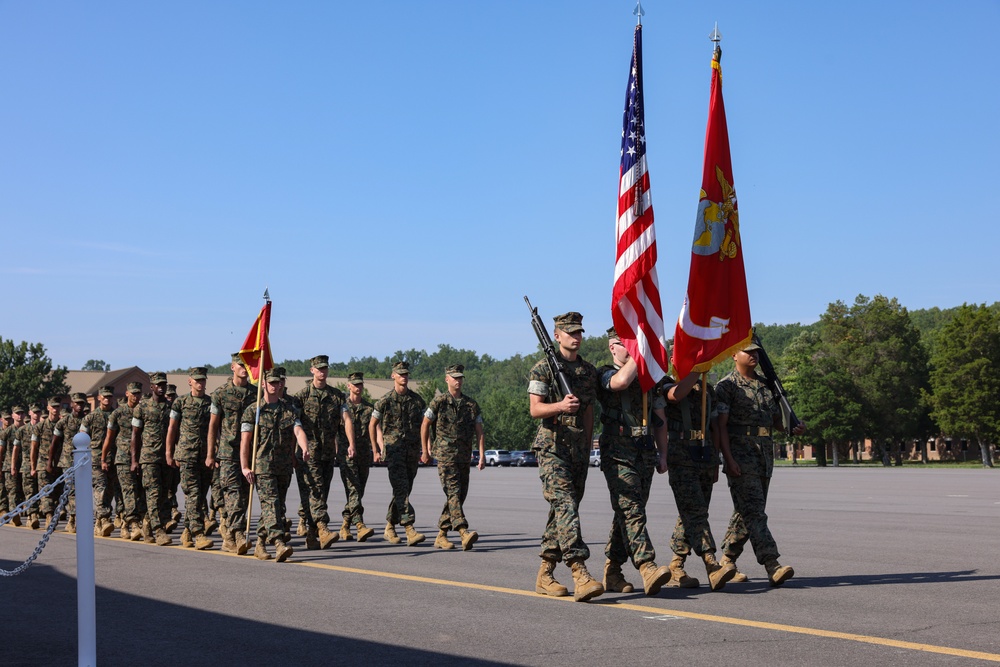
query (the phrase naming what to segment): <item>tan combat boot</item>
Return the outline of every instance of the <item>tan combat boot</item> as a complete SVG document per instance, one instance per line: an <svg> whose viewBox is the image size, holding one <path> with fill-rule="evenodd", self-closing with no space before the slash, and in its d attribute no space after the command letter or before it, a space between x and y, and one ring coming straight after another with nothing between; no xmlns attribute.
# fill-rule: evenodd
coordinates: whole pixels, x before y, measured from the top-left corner
<svg viewBox="0 0 1000 667"><path fill-rule="evenodd" d="M357 542L364 542L371 537L375 533L374 529L367 527L364 523L359 521L356 525L357 533Z"/></svg>
<svg viewBox="0 0 1000 667"><path fill-rule="evenodd" d="M46 530L49 528L53 521L53 514L50 513L45 515L45 520L44 527Z"/></svg>
<svg viewBox="0 0 1000 667"><path fill-rule="evenodd" d="M110 537L115 528L115 526L111 520L104 518L101 532L101 537Z"/></svg>
<svg viewBox="0 0 1000 667"><path fill-rule="evenodd" d="M236 530L234 538L236 553L241 556L246 554L249 549L249 544L244 533Z"/></svg>
<svg viewBox="0 0 1000 667"><path fill-rule="evenodd" d="M746 583L749 579L745 574L739 571L735 560L725 555L724 555L720 563L722 567L731 566L735 572L734 576L729 580L733 583Z"/></svg>
<svg viewBox="0 0 1000 667"><path fill-rule="evenodd" d="M33 530L38 530L40 527L40 523L39 518L37 514L32 514L30 517L29 527Z"/></svg>
<svg viewBox="0 0 1000 667"><path fill-rule="evenodd" d="M309 529L305 537L305 542L307 550L319 550L321 547L319 539L317 533L317 531L313 529Z"/></svg>
<svg viewBox="0 0 1000 667"><path fill-rule="evenodd" d="M221 547L221 551L231 553L236 553L236 544L232 533L229 533L223 537L223 541Z"/></svg>
<svg viewBox="0 0 1000 667"><path fill-rule="evenodd" d="M447 531L440 529L434 543L434 547L445 550L450 550L455 548L454 543L450 542L447 537Z"/></svg>
<svg viewBox="0 0 1000 667"><path fill-rule="evenodd" d="M207 536L212 534L219 526L219 524L215 517L217 512L212 512L209 516L205 523L205 535Z"/></svg>
<svg viewBox="0 0 1000 667"><path fill-rule="evenodd" d="M180 540L181 546L185 548L194 548L194 543L189 529L185 528L182 533Z"/></svg>
<svg viewBox="0 0 1000 667"><path fill-rule="evenodd" d="M622 571L622 565L608 559L605 564L603 582L606 591L624 593L630 593L634 591L634 586L625 580Z"/></svg>
<svg viewBox="0 0 1000 667"><path fill-rule="evenodd" d="M293 554L293 548L281 540L276 540L275 544L276 550L276 562L283 562L287 560L287 558Z"/></svg>
<svg viewBox="0 0 1000 667"><path fill-rule="evenodd" d="M134 521L130 523L129 530L129 537L130 541L141 541L143 537L143 534L141 522Z"/></svg>
<svg viewBox="0 0 1000 667"><path fill-rule="evenodd" d="M70 516L68 520L65 528L65 532L71 534L76 534L76 523L75 516Z"/></svg>
<svg viewBox="0 0 1000 667"><path fill-rule="evenodd" d="M707 552L702 555L706 568L711 591L715 591L722 590L727 582L731 580L737 573L736 569L730 564L722 565L717 562L714 553Z"/></svg>
<svg viewBox="0 0 1000 667"><path fill-rule="evenodd" d="M300 518L297 525L296 536L304 536L308 534L309 528L307 523L304 519Z"/></svg>
<svg viewBox="0 0 1000 667"><path fill-rule="evenodd" d="M471 531L466 528L460 528L459 531L461 537L462 547L464 551L471 550L474 544L478 539L479 535L476 531Z"/></svg>
<svg viewBox="0 0 1000 667"><path fill-rule="evenodd" d="M131 527L130 523L126 521L122 521L120 529L120 535L121 539L128 541L132 539L131 531Z"/></svg>
<svg viewBox="0 0 1000 667"><path fill-rule="evenodd" d="M341 527L339 531L339 536L340 540L345 541L351 541L354 539L351 533L349 519L344 518Z"/></svg>
<svg viewBox="0 0 1000 667"><path fill-rule="evenodd" d="M122 521L120 517L121 516L115 515L113 519L113 526L116 530L117 529L121 527L123 522Z"/></svg>
<svg viewBox="0 0 1000 667"><path fill-rule="evenodd" d="M339 540L339 534L329 531L327 523L320 522L317 527L317 534L321 548L325 549Z"/></svg>
<svg viewBox="0 0 1000 667"><path fill-rule="evenodd" d="M155 543L159 546L169 546L173 545L172 539L162 528L155 531Z"/></svg>
<svg viewBox="0 0 1000 667"><path fill-rule="evenodd" d="M649 561L640 565L639 570L643 580L644 592L646 596L654 596L659 593L663 585L672 579L672 571L666 566L657 566L654 561Z"/></svg>
<svg viewBox="0 0 1000 667"><path fill-rule="evenodd" d="M588 571L584 562L582 559L574 559L568 562L571 569L574 582L574 601L584 602L603 594L605 590L602 584L593 578Z"/></svg>
<svg viewBox="0 0 1000 667"><path fill-rule="evenodd" d="M764 563L768 576L769 582L772 587L778 587L794 576L794 571L792 567L788 566L782 566L776 559L772 559Z"/></svg>
<svg viewBox="0 0 1000 667"><path fill-rule="evenodd" d="M268 553L263 539L258 538L255 549L254 554L255 557L260 560L269 560L273 557Z"/></svg>
<svg viewBox="0 0 1000 667"><path fill-rule="evenodd" d="M384 532L384 537L389 543L394 544L398 544L401 542L401 538L399 538L395 530L395 526L391 523L387 523Z"/></svg>
<svg viewBox="0 0 1000 667"><path fill-rule="evenodd" d="M21 527L22 525L21 518L20 520L20 515L17 515L13 516L10 522L12 526L17 527Z"/></svg>
<svg viewBox="0 0 1000 667"><path fill-rule="evenodd" d="M675 554L670 562L669 569L671 573L670 579L665 585L669 588L679 587L680 588L697 588L700 584L699 580L690 576L685 572L684 567L685 557L681 556Z"/></svg>
<svg viewBox="0 0 1000 667"><path fill-rule="evenodd" d="M210 549L214 547L214 540L210 539L204 533L194 536L194 546L196 550L206 550Z"/></svg>
<svg viewBox="0 0 1000 667"><path fill-rule="evenodd" d="M172 513L170 519L163 525L163 530L170 534L180 523L182 517L180 513L175 509Z"/></svg>
<svg viewBox="0 0 1000 667"><path fill-rule="evenodd" d="M103 519L98 518L95 522L94 527L93 533L96 538L102 536L103 528Z"/></svg>
<svg viewBox="0 0 1000 667"><path fill-rule="evenodd" d="M416 531L412 524L405 526L407 541L407 546L414 546L426 540L425 535Z"/></svg>
<svg viewBox="0 0 1000 667"><path fill-rule="evenodd" d="M535 593L557 597L563 597L569 594L568 589L553 578L553 571L557 562L543 558L539 570L536 581Z"/></svg>

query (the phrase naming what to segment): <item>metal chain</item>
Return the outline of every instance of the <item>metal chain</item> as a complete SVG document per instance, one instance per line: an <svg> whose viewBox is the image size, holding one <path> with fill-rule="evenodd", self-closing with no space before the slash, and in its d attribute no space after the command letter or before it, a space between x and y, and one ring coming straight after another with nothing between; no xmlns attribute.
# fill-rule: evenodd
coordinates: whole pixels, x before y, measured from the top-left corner
<svg viewBox="0 0 1000 667"><path fill-rule="evenodd" d="M50 524L46 529L32 554L20 565L12 570L0 569L0 576L9 577L15 576L26 570L37 558L45 547L51 535L59 524L59 517L74 489L75 481L74 473L81 465L89 464L91 458L89 453L82 458L80 462L65 471L61 476L51 483L45 486L34 496L21 503L11 512L0 519L0 526L4 525L15 516L21 514L36 501L50 494L59 483L65 482L65 486Z"/></svg>

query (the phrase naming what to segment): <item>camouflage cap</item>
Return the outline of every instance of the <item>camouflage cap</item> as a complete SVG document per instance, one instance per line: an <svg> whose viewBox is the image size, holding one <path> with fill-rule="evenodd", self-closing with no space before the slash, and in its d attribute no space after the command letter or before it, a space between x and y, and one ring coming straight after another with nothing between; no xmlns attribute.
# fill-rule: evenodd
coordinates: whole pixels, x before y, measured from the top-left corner
<svg viewBox="0 0 1000 667"><path fill-rule="evenodd" d="M35 403L29 406L29 411L35 413L41 413L44 411L44 407L39 403Z"/></svg>
<svg viewBox="0 0 1000 667"><path fill-rule="evenodd" d="M189 377L196 380L202 380L207 378L207 367L191 367L189 370Z"/></svg>
<svg viewBox="0 0 1000 667"><path fill-rule="evenodd" d="M614 326L612 326L605 332L609 340L615 339L616 340L621 340L621 338L618 334Z"/></svg>
<svg viewBox="0 0 1000 667"><path fill-rule="evenodd" d="M287 369L283 366L273 366L273 370L279 374L281 380L287 380Z"/></svg>
<svg viewBox="0 0 1000 667"><path fill-rule="evenodd" d="M264 378L266 382L279 382L284 378L279 367L274 367L264 373Z"/></svg>
<svg viewBox="0 0 1000 667"><path fill-rule="evenodd" d="M408 375L410 372L409 363L406 361L400 361L393 364L392 372L399 375Z"/></svg>
<svg viewBox="0 0 1000 667"><path fill-rule="evenodd" d="M110 385L105 385L107 386L102 386L99 390L99 396L114 396L114 386Z"/></svg>
<svg viewBox="0 0 1000 667"><path fill-rule="evenodd" d="M87 395L82 392L74 392L71 396L71 401L74 403L87 403Z"/></svg>
<svg viewBox="0 0 1000 667"><path fill-rule="evenodd" d="M320 369L329 368L329 359L328 355L317 355L311 359L310 363L312 368Z"/></svg>
<svg viewBox="0 0 1000 667"><path fill-rule="evenodd" d="M139 382L130 382L127 386L127 392L133 394L141 394L143 390L143 385Z"/></svg>
<svg viewBox="0 0 1000 667"><path fill-rule="evenodd" d="M59 397L50 397L47 401L47 405L50 407L61 407L61 401Z"/></svg>
<svg viewBox="0 0 1000 667"><path fill-rule="evenodd" d="M242 357L239 352L235 353L232 353L231 358L231 363L238 363L245 366L245 362L243 361Z"/></svg>
<svg viewBox="0 0 1000 667"><path fill-rule="evenodd" d="M348 375L348 383L354 385L364 385L364 376L363 372L353 372Z"/></svg>
<svg viewBox="0 0 1000 667"><path fill-rule="evenodd" d="M744 347L742 351L747 352L749 352L762 349L761 346L753 342L751 342L751 344L745 347Z"/></svg>
<svg viewBox="0 0 1000 667"><path fill-rule="evenodd" d="M167 377L165 373L157 371L149 374L150 383L154 385L167 383Z"/></svg>
<svg viewBox="0 0 1000 667"><path fill-rule="evenodd" d="M12 417L12 413L11 410L5 409L3 409L0 413L0 419L7 419Z"/></svg>
<svg viewBox="0 0 1000 667"><path fill-rule="evenodd" d="M177 389L176 385L172 384L167 384L165 394L167 396L177 396Z"/></svg>
<svg viewBox="0 0 1000 667"><path fill-rule="evenodd" d="M454 364L448 366L445 370L445 374L450 377L455 378L464 378L464 365L460 364Z"/></svg>
<svg viewBox="0 0 1000 667"><path fill-rule="evenodd" d="M585 332L582 323L583 316L579 312L572 311L554 318L555 326L560 329L568 333Z"/></svg>
<svg viewBox="0 0 1000 667"><path fill-rule="evenodd" d="M24 406L20 405L15 405L11 410L11 414L22 413L22 414L26 412L26 408Z"/></svg>

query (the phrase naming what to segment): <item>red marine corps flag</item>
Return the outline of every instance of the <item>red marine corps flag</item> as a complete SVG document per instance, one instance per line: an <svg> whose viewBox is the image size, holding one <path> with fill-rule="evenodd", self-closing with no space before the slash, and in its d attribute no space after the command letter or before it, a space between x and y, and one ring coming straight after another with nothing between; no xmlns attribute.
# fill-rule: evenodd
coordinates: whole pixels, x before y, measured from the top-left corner
<svg viewBox="0 0 1000 667"><path fill-rule="evenodd" d="M636 27L624 107L616 233L616 261L611 309L615 329L632 358L636 359L640 387L646 392L667 374L669 359L666 344L656 269L657 255L646 156L642 84L641 31L641 8L637 7L640 22Z"/></svg>
<svg viewBox="0 0 1000 667"><path fill-rule="evenodd" d="M678 380L693 372L707 372L712 366L750 343L752 328L740 234L736 193L734 187L722 86L720 37L717 28L711 37L716 43L712 65L711 91L705 148L702 187L697 211L687 293L676 325L672 358Z"/></svg>
<svg viewBox="0 0 1000 667"><path fill-rule="evenodd" d="M271 302L265 289L265 297L266 303L250 330L239 353L248 370L252 382L258 384L263 372L272 368L273 364L269 342L269 329L271 309Z"/></svg>

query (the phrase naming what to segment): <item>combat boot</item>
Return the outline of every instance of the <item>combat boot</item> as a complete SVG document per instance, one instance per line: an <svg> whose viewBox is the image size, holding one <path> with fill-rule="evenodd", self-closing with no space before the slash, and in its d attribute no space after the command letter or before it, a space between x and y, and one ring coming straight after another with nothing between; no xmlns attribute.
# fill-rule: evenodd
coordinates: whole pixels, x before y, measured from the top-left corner
<svg viewBox="0 0 1000 667"><path fill-rule="evenodd" d="M129 525L129 537L130 541L138 541L142 540L143 535L141 526L140 522L132 521Z"/></svg>
<svg viewBox="0 0 1000 667"><path fill-rule="evenodd" d="M17 527L21 527L22 523L20 519L20 515L14 515L11 520L10 522L13 526Z"/></svg>
<svg viewBox="0 0 1000 667"><path fill-rule="evenodd" d="M672 579L672 571L666 566L658 566L651 560L640 565L639 570L643 580L644 592L645 596L654 596L658 594L663 585Z"/></svg>
<svg viewBox="0 0 1000 667"><path fill-rule="evenodd" d="M364 542L371 537L375 533L374 529L366 526L363 522L359 521L356 525L357 533L357 542Z"/></svg>
<svg viewBox="0 0 1000 667"><path fill-rule="evenodd" d="M407 546L414 546L425 541L426 538L424 534L417 532L412 525L413 524L405 526L407 541Z"/></svg>
<svg viewBox="0 0 1000 667"><path fill-rule="evenodd" d="M210 549L214 547L214 540L210 539L204 534L197 534L194 539L194 546L196 550L206 550Z"/></svg>
<svg viewBox="0 0 1000 667"><path fill-rule="evenodd" d="M605 562L603 583L606 591L624 593L630 593L634 591L634 586L625 580L622 571L620 563L613 562L610 559Z"/></svg>
<svg viewBox="0 0 1000 667"><path fill-rule="evenodd" d="M772 587L778 587L794 576L794 571L792 567L788 566L782 566L776 559L772 559L764 563L768 576L769 582Z"/></svg>
<svg viewBox="0 0 1000 667"><path fill-rule="evenodd" d="M44 526L45 530L48 530L53 521L53 514L50 513L45 515L45 522Z"/></svg>
<svg viewBox="0 0 1000 667"><path fill-rule="evenodd" d="M455 548L454 543L450 542L447 537L447 531L440 529L434 543L434 547L445 550L450 550Z"/></svg>
<svg viewBox="0 0 1000 667"><path fill-rule="evenodd" d="M339 532L339 536L340 540L345 541L351 541L354 539L351 533L349 519L344 518Z"/></svg>
<svg viewBox="0 0 1000 667"><path fill-rule="evenodd" d="M118 529L122 527L123 522L120 516L116 514L113 519L113 524L114 528Z"/></svg>
<svg viewBox="0 0 1000 667"><path fill-rule="evenodd" d="M232 533L228 533L230 534L225 535L221 547L221 551L231 553L236 553L236 544L233 538Z"/></svg>
<svg viewBox="0 0 1000 667"><path fill-rule="evenodd" d="M174 509L169 520L164 524L163 528L167 533L171 533L180 523L182 516L178 510Z"/></svg>
<svg viewBox="0 0 1000 667"><path fill-rule="evenodd" d="M395 530L395 526L391 523L387 523L384 532L384 537L389 543L394 544L398 544L401 542L401 538L399 538Z"/></svg>
<svg viewBox="0 0 1000 667"><path fill-rule="evenodd" d="M185 528L182 533L180 540L182 547L187 548L191 548L195 546L189 529Z"/></svg>
<svg viewBox="0 0 1000 667"><path fill-rule="evenodd" d="M699 580L690 576L685 572L684 567L685 557L674 554L669 567L671 574L670 580L664 585L669 588L697 588L700 584Z"/></svg>
<svg viewBox="0 0 1000 667"><path fill-rule="evenodd" d="M255 557L260 560L269 560L273 557L268 552L264 544L264 540L259 538L257 541L254 553Z"/></svg>
<svg viewBox="0 0 1000 667"><path fill-rule="evenodd" d="M75 516L70 516L68 520L65 528L65 532L71 534L76 534L76 523Z"/></svg>
<svg viewBox="0 0 1000 667"><path fill-rule="evenodd" d="M302 518L300 517L297 525L296 536L304 536L308 534L309 530L307 522Z"/></svg>
<svg viewBox="0 0 1000 667"><path fill-rule="evenodd" d="M281 540L276 540L275 544L276 550L276 562L284 562L287 558L293 554L293 548Z"/></svg>
<svg viewBox="0 0 1000 667"><path fill-rule="evenodd" d="M471 531L465 528L460 528L459 531L461 538L462 547L464 551L471 550L474 544L478 539L479 535L476 531Z"/></svg>
<svg viewBox="0 0 1000 667"><path fill-rule="evenodd" d="M103 527L103 523L102 519L98 519L95 521L93 533L96 538L102 536Z"/></svg>
<svg viewBox="0 0 1000 667"><path fill-rule="evenodd" d="M539 594L560 597L567 596L569 593L567 588L554 579L553 573L556 563L555 561L543 558L537 575L535 591Z"/></svg>
<svg viewBox="0 0 1000 667"><path fill-rule="evenodd" d="M40 526L39 518L37 514L32 514L30 517L29 527L33 530L39 530Z"/></svg>
<svg viewBox="0 0 1000 667"><path fill-rule="evenodd" d="M153 534L152 528L148 518L143 520L142 527L142 532L143 542L149 544L155 544L156 540Z"/></svg>
<svg viewBox="0 0 1000 667"><path fill-rule="evenodd" d="M219 528L219 524L215 517L215 512L213 512L208 518L205 524L205 535L207 536L212 534L215 530Z"/></svg>
<svg viewBox="0 0 1000 667"><path fill-rule="evenodd" d="M717 562L714 553L707 552L702 555L706 568L711 591L715 591L722 590L727 582L731 580L737 573L735 567L728 565L722 565Z"/></svg>
<svg viewBox="0 0 1000 667"><path fill-rule="evenodd" d="M327 524L323 522L319 522L317 529L317 534L321 549L325 549L334 543L338 541L339 537L338 533L331 532L328 528Z"/></svg>
<svg viewBox="0 0 1000 667"><path fill-rule="evenodd" d="M246 554L249 549L249 544L244 533L240 531L236 531L234 538L236 553L241 556Z"/></svg>
<svg viewBox="0 0 1000 667"><path fill-rule="evenodd" d="M312 529L309 529L305 537L305 541L307 550L319 550L321 547L316 531Z"/></svg>
<svg viewBox="0 0 1000 667"><path fill-rule="evenodd" d="M169 546L173 545L172 539L162 528L155 531L155 543L159 546Z"/></svg>
<svg viewBox="0 0 1000 667"><path fill-rule="evenodd" d="M111 520L104 518L103 521L103 528L101 534L102 537L110 537L115 528L115 526Z"/></svg>
<svg viewBox="0 0 1000 667"><path fill-rule="evenodd" d="M571 569L574 582L574 601L584 602L603 594L605 590L602 584L593 578L588 571L584 562L582 559L574 559L568 562Z"/></svg>
<svg viewBox="0 0 1000 667"><path fill-rule="evenodd" d="M735 560L725 555L724 555L720 563L721 567L731 566L735 573L729 582L736 583L746 583L749 579L745 574L739 571Z"/></svg>

